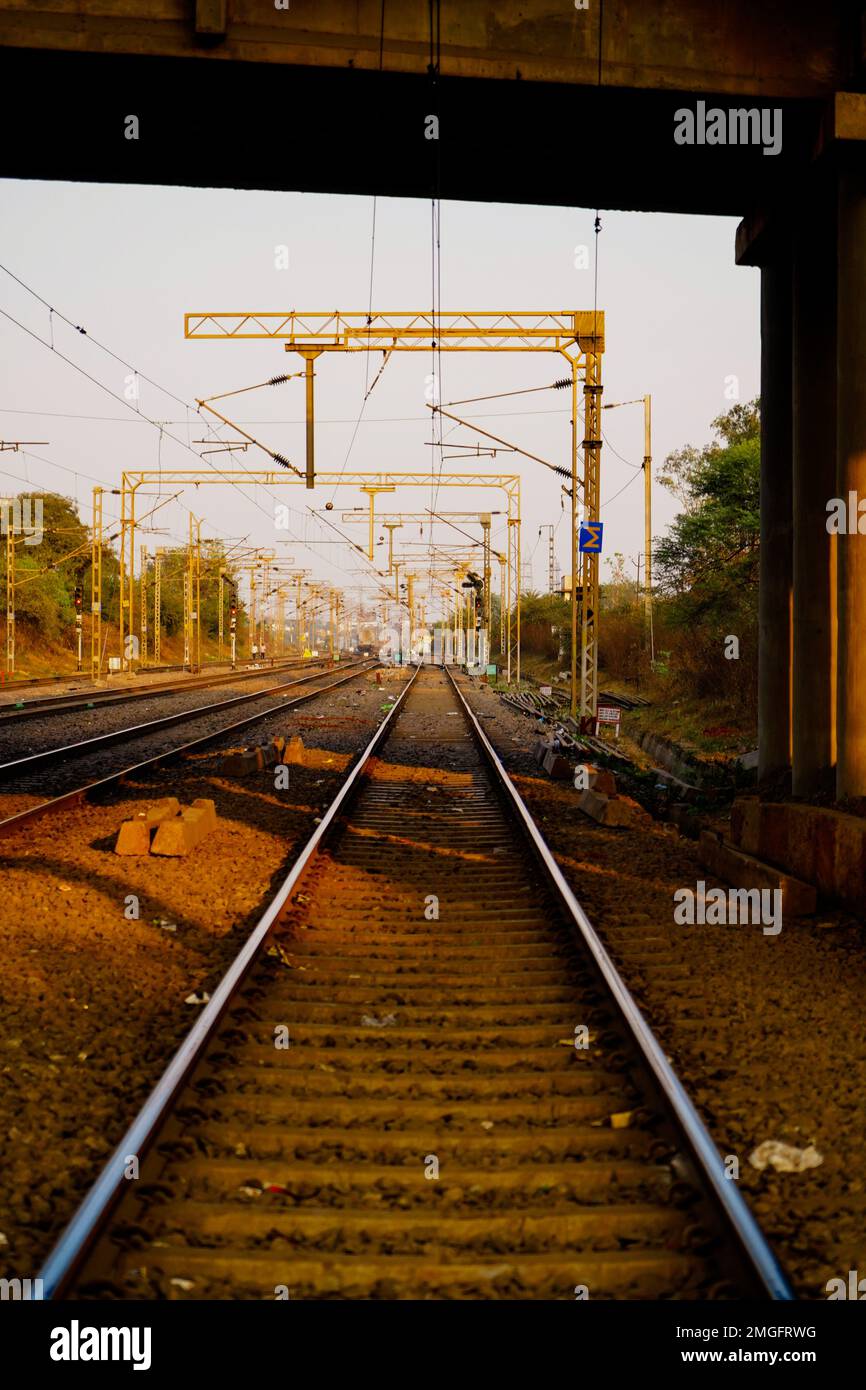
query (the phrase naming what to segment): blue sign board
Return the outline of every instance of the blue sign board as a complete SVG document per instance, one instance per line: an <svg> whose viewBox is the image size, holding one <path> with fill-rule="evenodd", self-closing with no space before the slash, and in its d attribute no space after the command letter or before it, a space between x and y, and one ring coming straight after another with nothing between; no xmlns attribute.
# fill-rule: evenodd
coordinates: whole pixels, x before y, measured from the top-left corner
<svg viewBox="0 0 866 1390"><path fill-rule="evenodd" d="M589 521L580 523L579 534L579 553L601 553L602 547L603 523Z"/></svg>

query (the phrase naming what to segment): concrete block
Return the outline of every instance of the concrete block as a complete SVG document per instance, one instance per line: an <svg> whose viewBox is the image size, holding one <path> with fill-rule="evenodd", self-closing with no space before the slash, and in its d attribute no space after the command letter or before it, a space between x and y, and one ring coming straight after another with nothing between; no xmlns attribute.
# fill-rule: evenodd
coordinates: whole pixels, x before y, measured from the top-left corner
<svg viewBox="0 0 866 1390"><path fill-rule="evenodd" d="M840 814L835 827L834 884L834 895L848 906L861 911L866 903L866 822L861 818Z"/></svg>
<svg viewBox="0 0 866 1390"><path fill-rule="evenodd" d="M698 854L701 863L715 876L734 887L749 889L782 890L782 918L813 915L817 906L817 895L814 887L724 841L714 832L704 830L700 835Z"/></svg>
<svg viewBox="0 0 866 1390"><path fill-rule="evenodd" d="M639 806L628 798L614 796L610 797L593 789L588 789L581 793L578 802L578 808L600 824L610 827L633 828L650 819Z"/></svg>
<svg viewBox="0 0 866 1390"><path fill-rule="evenodd" d="M151 828L143 817L137 817L123 822L119 829L115 845L115 853L119 855L148 855L150 851Z"/></svg>
<svg viewBox="0 0 866 1390"><path fill-rule="evenodd" d="M578 790L592 789L606 795L611 796L616 794L616 783L614 774L607 769L602 769L586 761L577 765L574 775L575 779L575 785ZM578 776L581 772L585 774L586 787L578 786Z"/></svg>
<svg viewBox="0 0 866 1390"><path fill-rule="evenodd" d="M256 766L258 770L263 770L276 764L278 755L277 750L271 742L270 744L260 745L253 750L256 758Z"/></svg>
<svg viewBox="0 0 866 1390"><path fill-rule="evenodd" d="M549 738L539 737L534 742L531 750L536 761L540 766L544 766L544 760L551 751L555 752L558 751L555 741Z"/></svg>
<svg viewBox="0 0 866 1390"><path fill-rule="evenodd" d="M119 829L114 851L121 855L146 855L150 852L151 832L159 824L176 816L180 808L179 801L174 797L163 798L153 806L122 823Z"/></svg>
<svg viewBox="0 0 866 1390"><path fill-rule="evenodd" d="M577 808L598 822L602 824L608 801L607 797L589 788L580 793Z"/></svg>
<svg viewBox="0 0 866 1390"><path fill-rule="evenodd" d="M731 838L734 845L749 854L757 854L760 835L760 820L761 804L755 799L744 799L734 801L731 813Z"/></svg>
<svg viewBox="0 0 866 1390"><path fill-rule="evenodd" d="M545 771L555 780L572 780L572 769L567 759L551 748L545 755L543 765Z"/></svg>
<svg viewBox="0 0 866 1390"><path fill-rule="evenodd" d="M287 742L284 742L282 751L281 760L284 764L304 765L305 757L305 747L302 738L297 735L292 735Z"/></svg>
<svg viewBox="0 0 866 1390"><path fill-rule="evenodd" d="M144 814L144 818L147 824L154 826L177 815L180 810L180 803L176 797L167 797L161 799L156 805L148 809Z"/></svg>
<svg viewBox="0 0 866 1390"><path fill-rule="evenodd" d="M756 853L761 858L781 867L788 865L788 840L789 806L780 804L762 803L761 808L759 840Z"/></svg>
<svg viewBox="0 0 866 1390"><path fill-rule="evenodd" d="M217 816L215 808L215 803L212 799L206 798L196 798L192 804L192 809L201 812L208 832L216 829L217 825Z"/></svg>
<svg viewBox="0 0 866 1390"><path fill-rule="evenodd" d="M257 770L259 766L256 750L242 750L230 752L222 757L219 764L218 770L221 775L236 777L244 777Z"/></svg>
<svg viewBox="0 0 866 1390"><path fill-rule="evenodd" d="M151 849L152 854L176 857L186 855L208 834L216 828L217 820L213 801L199 798L192 807L183 809L178 817L164 822L158 827Z"/></svg>
<svg viewBox="0 0 866 1390"><path fill-rule="evenodd" d="M857 913L866 911L866 820L834 809L798 803L765 803L754 800L735 802L732 814L732 838L737 847L771 861L789 873L815 886L821 894L838 901Z"/></svg>

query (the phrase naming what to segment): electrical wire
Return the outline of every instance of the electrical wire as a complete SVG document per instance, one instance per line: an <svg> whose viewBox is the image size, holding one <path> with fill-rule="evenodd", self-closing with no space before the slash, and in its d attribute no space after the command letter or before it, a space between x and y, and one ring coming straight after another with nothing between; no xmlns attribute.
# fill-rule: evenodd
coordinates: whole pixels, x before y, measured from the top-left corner
<svg viewBox="0 0 866 1390"><path fill-rule="evenodd" d="M602 430L602 438L609 448L616 456L621 461L633 469L642 470L644 464L633 464L622 456L610 442Z"/></svg>
<svg viewBox="0 0 866 1390"><path fill-rule="evenodd" d="M149 424L191 454L200 462L202 456L195 452L188 443L164 428L166 423L152 419L126 399L115 392L77 363L59 350L53 343L49 343L37 333L22 323L6 310L0 307L0 314L26 334L55 355L123 406L131 410L145 422ZM90 337L87 331L50 306L46 300L0 263L0 268L8 274L31 295L75 330L85 336L108 355L125 366L159 390L188 409L183 401L172 392L160 386L150 378L140 373L125 360L94 338ZM213 472L231 484L264 515L273 520L273 513L268 511L235 480L230 478L222 469L208 461L208 465ZM301 545L315 553L315 545L289 533L289 537L293 542ZM202 420L203 427L210 431L218 441L220 437L208 421ZM276 503L276 495L268 489L269 494ZM341 565L335 567L346 573Z"/></svg>
<svg viewBox="0 0 866 1390"><path fill-rule="evenodd" d="M619 496L636 481L640 475L636 473L611 497L601 505L601 509L603 509Z"/></svg>

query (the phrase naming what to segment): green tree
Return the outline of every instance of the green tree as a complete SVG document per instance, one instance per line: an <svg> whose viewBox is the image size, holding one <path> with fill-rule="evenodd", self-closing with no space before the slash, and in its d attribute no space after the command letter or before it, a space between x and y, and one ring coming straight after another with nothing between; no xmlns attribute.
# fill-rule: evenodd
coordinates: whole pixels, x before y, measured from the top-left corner
<svg viewBox="0 0 866 1390"><path fill-rule="evenodd" d="M755 709L757 670L757 609L760 527L760 423L759 400L733 408L713 421L715 440L701 449L689 446L668 456L660 481L679 498L684 508L654 550L655 581L662 600L661 620L670 627L674 644L672 667L691 693L710 698L725 695L749 713ZM737 660L725 660L726 638L737 637L739 654Z"/></svg>
<svg viewBox="0 0 866 1390"><path fill-rule="evenodd" d="M668 457L667 465L675 458L664 485L684 500L684 509L654 549L655 578L660 590L676 597L684 621L715 614L719 618L752 606L756 595L758 573L760 462L760 430L758 402L738 406L712 423L718 439L699 451L690 446Z"/></svg>

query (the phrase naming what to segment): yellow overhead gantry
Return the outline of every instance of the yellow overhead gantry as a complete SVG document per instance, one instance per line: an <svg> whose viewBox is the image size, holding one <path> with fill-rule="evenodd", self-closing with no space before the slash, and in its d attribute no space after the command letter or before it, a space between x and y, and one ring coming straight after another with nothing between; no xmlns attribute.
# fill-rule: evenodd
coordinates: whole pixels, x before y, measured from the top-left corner
<svg viewBox="0 0 866 1390"><path fill-rule="evenodd" d="M281 470L221 469L219 473L206 469L125 470L121 475L120 635L120 651L124 652L124 632L133 630L133 600L135 553L135 500L138 489L150 483L172 484L179 487L206 485L210 486L259 485L269 487L302 485L303 479ZM505 493L507 508L508 540L506 554L506 601L503 631L506 637L504 652L507 680L511 681L512 671L520 680L520 606L519 602L520 550L520 476L515 474L474 472L443 472L436 477L438 487L499 488ZM354 487L367 492L409 487L430 487L431 473L393 470L378 473L347 471L340 473L321 473L317 480L329 487Z"/></svg>
<svg viewBox="0 0 866 1390"><path fill-rule="evenodd" d="M184 338L191 340L283 340L286 351L299 353L306 366L306 486L315 486L313 424L313 361L324 352L392 351L441 351L556 352L570 363L572 393L571 514L572 597L571 710L577 713L577 588L579 571L582 596L580 679L580 714L585 720L595 716L598 696L598 664L599 556L591 553L578 554L578 447L583 449L582 497L585 521L598 521L600 501L601 401L601 357L604 351L604 314L603 310L511 312L488 311L348 312L308 312L294 311L190 312L184 315ZM578 377L583 370L584 434L581 447L578 443ZM519 563L515 582L519 595ZM512 652L508 642L509 673Z"/></svg>

